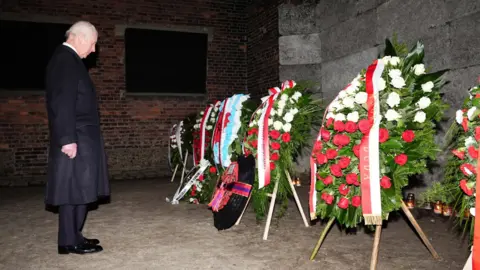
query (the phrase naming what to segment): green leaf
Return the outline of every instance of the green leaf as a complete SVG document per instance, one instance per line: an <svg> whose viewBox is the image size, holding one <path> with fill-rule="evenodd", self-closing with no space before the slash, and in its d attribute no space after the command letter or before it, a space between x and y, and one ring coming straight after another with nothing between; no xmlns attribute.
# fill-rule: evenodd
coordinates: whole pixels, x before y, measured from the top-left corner
<svg viewBox="0 0 480 270"><path fill-rule="evenodd" d="M316 184L316 190L318 191L322 191L325 187L325 183L324 185L323 181L317 181Z"/></svg>
<svg viewBox="0 0 480 270"><path fill-rule="evenodd" d="M331 175L327 172L320 172L319 174L321 178L325 178L329 175Z"/></svg>
<svg viewBox="0 0 480 270"><path fill-rule="evenodd" d="M429 81L436 82L438 82L440 77L444 75L443 74L450 70L451 69L445 69L436 72L422 75L416 80L417 84L420 85L425 83Z"/></svg>
<svg viewBox="0 0 480 270"><path fill-rule="evenodd" d="M354 155L354 154L351 147L344 147L338 151L338 156L346 156L353 157Z"/></svg>
<svg viewBox="0 0 480 270"><path fill-rule="evenodd" d="M380 147L384 150L390 152L392 150L398 149L402 149L403 145L402 143L397 140L391 139L385 142L380 144Z"/></svg>

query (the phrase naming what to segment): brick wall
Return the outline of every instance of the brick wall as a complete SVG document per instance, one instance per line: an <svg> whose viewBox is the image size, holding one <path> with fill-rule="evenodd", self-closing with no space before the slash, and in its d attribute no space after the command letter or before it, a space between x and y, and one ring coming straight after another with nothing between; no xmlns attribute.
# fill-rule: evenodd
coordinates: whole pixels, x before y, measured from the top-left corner
<svg viewBox="0 0 480 270"><path fill-rule="evenodd" d="M213 1L184 0L170 1L126 0L118 1L101 0L84 2L78 1L31 1L9 0L0 5L0 13L27 18L58 19L71 22L81 19L88 20L97 26L99 33L99 43L100 53L96 68L91 71L92 77L96 85L100 101L102 128L104 133L112 178L129 178L158 177L168 174L166 156L167 132L173 123L184 118L187 114L198 111L207 101L244 91L247 83L246 40L246 1L233 0ZM213 28L213 38L209 45L207 87L208 94L205 98L191 97L130 96L125 94L123 58L124 41L122 36L115 36L115 25L140 24L173 25ZM9 94L2 92L0 98L0 185L17 185L41 183L45 180L48 135L47 123L43 96L36 94ZM260 49L259 55L267 53Z"/></svg>
<svg viewBox="0 0 480 270"><path fill-rule="evenodd" d="M279 59L278 40L279 36L278 23L278 5L284 1L274 0L249 0L247 29L248 33L248 48L247 52L248 74L248 87L253 96L257 97L261 97L266 95L269 88L279 85Z"/></svg>

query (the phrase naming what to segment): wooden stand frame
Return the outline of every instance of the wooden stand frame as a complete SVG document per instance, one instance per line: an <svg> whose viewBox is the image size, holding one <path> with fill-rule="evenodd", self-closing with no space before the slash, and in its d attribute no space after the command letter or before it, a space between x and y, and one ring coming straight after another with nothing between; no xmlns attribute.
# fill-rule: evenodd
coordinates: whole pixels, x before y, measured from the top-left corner
<svg viewBox="0 0 480 270"><path fill-rule="evenodd" d="M187 161L188 155L188 150L186 150L185 155L185 157L183 163L182 162L183 167L181 175L181 177L180 186L183 182L183 181L185 173ZM175 167L171 180L171 182L173 182L176 175L179 164L178 163Z"/></svg>
<svg viewBox="0 0 480 270"><path fill-rule="evenodd" d="M402 210L405 214L419 235L422 241L425 245L432 255L435 260L440 258L438 254L435 250L423 231L410 211L402 199L401 206ZM376 225L376 228L371 260L370 265L370 270L376 270L378 260L378 256L380 240L382 225ZM334 222L335 218L331 218L324 229L319 240L318 241L311 255L310 260L313 260L316 256L321 245L324 240L327 233Z"/></svg>
<svg viewBox="0 0 480 270"><path fill-rule="evenodd" d="M269 208L263 236L263 240L267 240L269 231L274 208L276 199L276 197L278 190L279 181L276 181L275 184L273 192L267 196L271 197ZM285 171L286 176L289 183L297 206L301 216L305 225L305 227L309 227L310 226L307 220L300 201L293 184L290 175L288 171ZM251 197L251 194L242 212L235 225L239 224L248 205Z"/></svg>

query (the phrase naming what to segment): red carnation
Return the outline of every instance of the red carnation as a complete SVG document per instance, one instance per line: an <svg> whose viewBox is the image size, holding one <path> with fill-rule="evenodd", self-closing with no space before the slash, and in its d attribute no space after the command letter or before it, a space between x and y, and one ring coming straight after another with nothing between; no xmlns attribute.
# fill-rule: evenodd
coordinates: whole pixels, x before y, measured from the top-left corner
<svg viewBox="0 0 480 270"><path fill-rule="evenodd" d="M327 163L328 161L327 156L321 153L320 153L315 156L317 161L317 164L321 165Z"/></svg>
<svg viewBox="0 0 480 270"><path fill-rule="evenodd" d="M333 138L333 144L337 146L344 146L349 144L350 142L350 137L344 134L335 134Z"/></svg>
<svg viewBox="0 0 480 270"><path fill-rule="evenodd" d="M258 129L256 128L252 128L248 131L248 135L258 134Z"/></svg>
<svg viewBox="0 0 480 270"><path fill-rule="evenodd" d="M344 196L346 196L349 192L350 190L348 186L344 184L341 184L338 189L340 194Z"/></svg>
<svg viewBox="0 0 480 270"><path fill-rule="evenodd" d="M357 129L357 125L356 123L351 121L347 121L345 125L345 131L349 132L350 133L354 133Z"/></svg>
<svg viewBox="0 0 480 270"><path fill-rule="evenodd" d="M281 137L283 142L287 143L290 142L291 138L290 134L287 132L288 133L283 133Z"/></svg>
<svg viewBox="0 0 480 270"><path fill-rule="evenodd" d="M398 165L402 166L406 164L408 160L408 156L404 154L400 154L396 156L395 156L394 160Z"/></svg>
<svg viewBox="0 0 480 270"><path fill-rule="evenodd" d="M321 141L316 141L314 145L314 152L316 152L321 151L323 146Z"/></svg>
<svg viewBox="0 0 480 270"><path fill-rule="evenodd" d="M358 122L358 127L360 131L364 134L368 134L372 125L371 121L366 119L363 119Z"/></svg>
<svg viewBox="0 0 480 270"><path fill-rule="evenodd" d="M469 176L475 172L475 167L471 164L465 163L467 164L464 164L460 165L460 169L463 173L465 176Z"/></svg>
<svg viewBox="0 0 480 270"><path fill-rule="evenodd" d="M350 164L351 161L349 157L341 157L338 163L341 168L343 169L347 168Z"/></svg>
<svg viewBox="0 0 480 270"><path fill-rule="evenodd" d="M257 140L252 140L251 142L250 140L250 144L253 148L257 148L258 144Z"/></svg>
<svg viewBox="0 0 480 270"><path fill-rule="evenodd" d="M413 141L415 137L415 135L413 131L411 130L407 130L402 133L402 138L405 142L409 143Z"/></svg>
<svg viewBox="0 0 480 270"><path fill-rule="evenodd" d="M326 127L328 127L334 122L334 118L331 118L327 119Z"/></svg>
<svg viewBox="0 0 480 270"><path fill-rule="evenodd" d="M329 149L326 151L326 155L327 159L335 159L337 156L338 152L334 149Z"/></svg>
<svg viewBox="0 0 480 270"><path fill-rule="evenodd" d="M474 148L476 147L471 146L468 148L468 152L470 156L474 159L478 158L478 150Z"/></svg>
<svg viewBox="0 0 480 270"><path fill-rule="evenodd" d="M475 130L475 139L478 141L480 141L480 127L476 127Z"/></svg>
<svg viewBox="0 0 480 270"><path fill-rule="evenodd" d="M211 166L209 170L210 173L216 173L217 172L216 167L212 166Z"/></svg>
<svg viewBox="0 0 480 270"><path fill-rule="evenodd" d="M353 196L352 199L352 206L357 207L359 207L361 204L361 197L359 196Z"/></svg>
<svg viewBox="0 0 480 270"><path fill-rule="evenodd" d="M343 197L339 200L339 201L337 205L339 206L337 207L344 209L348 208L349 204L349 203L348 199L347 199Z"/></svg>
<svg viewBox="0 0 480 270"><path fill-rule="evenodd" d="M269 134L272 139L277 140L280 136L280 132L276 130L273 130L269 132Z"/></svg>
<svg viewBox="0 0 480 270"><path fill-rule="evenodd" d="M331 195L326 193L322 193L321 198L328 204L332 204L334 197Z"/></svg>
<svg viewBox="0 0 480 270"><path fill-rule="evenodd" d="M391 187L391 179L389 177L385 176L383 176L380 181L380 186L385 189L387 189Z"/></svg>
<svg viewBox="0 0 480 270"><path fill-rule="evenodd" d="M467 185L467 181L466 179L462 179L461 181L460 179L460 186L462 190L463 190L466 195L471 196L473 195L473 189L469 188Z"/></svg>
<svg viewBox="0 0 480 270"><path fill-rule="evenodd" d="M279 158L279 154L278 153L274 153L270 155L272 156L269 158L273 161L277 161Z"/></svg>
<svg viewBox="0 0 480 270"><path fill-rule="evenodd" d="M276 166L274 162L270 162L270 170L273 171L276 167Z"/></svg>
<svg viewBox="0 0 480 270"><path fill-rule="evenodd" d="M388 140L389 136L389 134L388 130L384 128L380 128L379 131L379 142L382 143Z"/></svg>
<svg viewBox="0 0 480 270"><path fill-rule="evenodd" d="M276 142L272 142L271 145L272 149L275 150L279 150L281 147L280 143Z"/></svg>
<svg viewBox="0 0 480 270"><path fill-rule="evenodd" d="M465 152L463 151L456 150L452 150L452 153L460 159L462 159L462 161L465 157Z"/></svg>
<svg viewBox="0 0 480 270"><path fill-rule="evenodd" d="M329 131L323 128L321 128L321 138L325 141L329 141L330 139L331 134L330 133Z"/></svg>
<svg viewBox="0 0 480 270"><path fill-rule="evenodd" d="M323 182L325 185L329 185L333 183L333 177L329 175L330 176L327 176L324 180L323 178Z"/></svg>
<svg viewBox="0 0 480 270"><path fill-rule="evenodd" d="M359 157L360 155L360 145L358 144L353 146L353 151L356 157Z"/></svg>
<svg viewBox="0 0 480 270"><path fill-rule="evenodd" d="M358 175L354 173L351 173L346 175L346 183L350 185L351 185L358 181Z"/></svg>
<svg viewBox="0 0 480 270"><path fill-rule="evenodd" d="M343 132L345 129L345 124L341 121L335 121L334 124L334 130L338 132Z"/></svg>
<svg viewBox="0 0 480 270"><path fill-rule="evenodd" d="M343 173L341 168L338 164L334 164L330 166L330 170L332 174L333 175L337 177L339 177L343 176Z"/></svg>

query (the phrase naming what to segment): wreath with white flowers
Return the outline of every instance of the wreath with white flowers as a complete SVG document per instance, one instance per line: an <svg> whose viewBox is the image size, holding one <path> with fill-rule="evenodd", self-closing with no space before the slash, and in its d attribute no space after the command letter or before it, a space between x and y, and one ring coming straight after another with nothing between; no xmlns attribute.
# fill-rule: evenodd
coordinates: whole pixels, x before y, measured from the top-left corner
<svg viewBox="0 0 480 270"><path fill-rule="evenodd" d="M384 57L375 61L358 75L345 89L341 91L327 109L327 114L312 152L312 178L310 196L310 214L312 219L319 218L335 219L342 225L355 228L363 219L366 224L381 224L382 220L387 219L389 212L400 209L402 198L402 188L408 184L409 176L427 172L426 161L435 159L439 150L434 141L436 122L440 121L447 106L442 100L440 90L445 83L441 77L447 70L427 74L422 62L424 55L424 45L418 42L409 52L402 45L393 46L387 39Z"/></svg>
<svg viewBox="0 0 480 270"><path fill-rule="evenodd" d="M314 100L309 89L309 83L297 84L293 81L284 81L281 89L277 87L269 89L270 95L262 98L262 104L252 116L246 140L244 144L244 152L247 156L251 154L255 156L257 165L254 187L252 191L252 200L258 220L264 217L269 199L268 194L272 193L274 187L273 183L279 181L276 199L282 201L285 210L287 199L287 195L291 192L287 177L286 172L292 173L294 169L294 163L296 159L311 141L311 128L318 124L322 112L319 100Z"/></svg>

